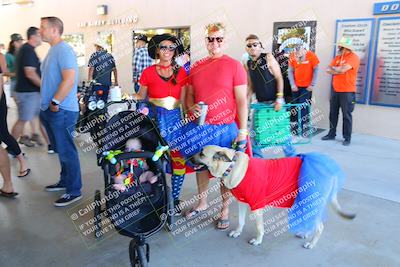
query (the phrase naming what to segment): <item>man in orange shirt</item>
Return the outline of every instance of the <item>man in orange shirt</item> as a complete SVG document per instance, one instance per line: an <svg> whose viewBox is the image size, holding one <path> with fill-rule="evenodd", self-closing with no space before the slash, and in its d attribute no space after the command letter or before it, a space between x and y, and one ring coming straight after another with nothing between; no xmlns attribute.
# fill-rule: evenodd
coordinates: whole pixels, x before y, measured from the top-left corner
<svg viewBox="0 0 400 267"><path fill-rule="evenodd" d="M312 92L316 82L318 71L319 58L312 52L306 49L303 43L295 45L295 51L290 55L289 60L288 76L292 91L292 103L301 104L306 103L311 104L310 101L312 96ZM309 112L309 105L305 106L301 106L300 110L301 114L301 124L299 126L304 135L307 136L307 131L310 130L308 126L309 126L311 118Z"/></svg>
<svg viewBox="0 0 400 267"><path fill-rule="evenodd" d="M330 101L330 114L329 118L330 122L330 129L328 134L321 139L324 140L331 140L335 139L336 133L336 129L338 120L339 108L341 108L343 116L343 139L344 137L343 145L346 146L350 145L352 129L352 114L355 104L355 98L357 74L360 63L359 57L354 53L354 49L352 46L352 39L343 36L338 44L339 53L333 60L326 71L333 76L333 89Z"/></svg>

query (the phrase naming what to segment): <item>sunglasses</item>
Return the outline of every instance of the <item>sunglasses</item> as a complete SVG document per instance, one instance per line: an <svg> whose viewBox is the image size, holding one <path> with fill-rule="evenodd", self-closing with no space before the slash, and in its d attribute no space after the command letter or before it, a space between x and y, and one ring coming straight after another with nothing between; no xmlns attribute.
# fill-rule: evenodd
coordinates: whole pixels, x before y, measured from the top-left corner
<svg viewBox="0 0 400 267"><path fill-rule="evenodd" d="M173 52L171 51L175 51L176 47L177 46L171 45L168 46L164 45L160 45L159 48L160 50L167 51L167 50Z"/></svg>
<svg viewBox="0 0 400 267"><path fill-rule="evenodd" d="M254 42L256 43L250 43L246 45L248 48L254 47L254 48L258 46L260 43L258 42Z"/></svg>
<svg viewBox="0 0 400 267"><path fill-rule="evenodd" d="M206 37L206 39L207 39L209 43L213 43L215 40L219 43L221 43L223 41L224 37Z"/></svg>

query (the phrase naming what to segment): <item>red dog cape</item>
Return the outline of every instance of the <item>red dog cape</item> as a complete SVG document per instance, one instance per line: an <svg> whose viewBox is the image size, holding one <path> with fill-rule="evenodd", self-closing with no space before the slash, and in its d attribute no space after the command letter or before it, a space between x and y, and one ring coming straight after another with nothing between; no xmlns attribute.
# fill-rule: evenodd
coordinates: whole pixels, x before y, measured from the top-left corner
<svg viewBox="0 0 400 267"><path fill-rule="evenodd" d="M301 157L289 157L291 158L274 159L266 160L268 159L250 158L247 171L243 179L237 187L231 190L232 193L239 201L247 203L250 205L252 211L268 206L266 205L284 208L289 208L293 205L295 197L297 196L299 174L302 162Z"/></svg>
<svg viewBox="0 0 400 267"><path fill-rule="evenodd" d="M250 159L248 169L244 178L238 186L231 190L233 194L238 200L249 204L253 211L267 206L272 206L285 208L289 208L288 215L289 230L294 233L314 231L318 224L326 218L326 206L343 186L345 179L345 175L336 162L324 155L319 153L307 153L305 154L300 154L296 157L268 160L254 158Z"/></svg>

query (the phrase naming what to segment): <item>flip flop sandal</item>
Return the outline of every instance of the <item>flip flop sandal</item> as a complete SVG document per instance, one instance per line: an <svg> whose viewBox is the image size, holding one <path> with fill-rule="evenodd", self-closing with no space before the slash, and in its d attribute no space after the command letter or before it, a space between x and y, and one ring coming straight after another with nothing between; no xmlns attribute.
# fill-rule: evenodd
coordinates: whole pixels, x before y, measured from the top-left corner
<svg viewBox="0 0 400 267"><path fill-rule="evenodd" d="M19 194L16 192L6 192L0 189L0 196L10 198L14 198Z"/></svg>
<svg viewBox="0 0 400 267"><path fill-rule="evenodd" d="M216 227L217 230L223 231L227 230L230 226L230 222L229 219L218 219ZM227 225L225 227L221 226L223 225Z"/></svg>
<svg viewBox="0 0 400 267"><path fill-rule="evenodd" d="M193 219L204 213L206 210L207 209L202 210L192 209L189 212L185 213L186 220L187 219Z"/></svg>
<svg viewBox="0 0 400 267"><path fill-rule="evenodd" d="M25 177L30 173L31 169L30 170L29 168L21 172L19 172L20 175L16 176L20 178Z"/></svg>

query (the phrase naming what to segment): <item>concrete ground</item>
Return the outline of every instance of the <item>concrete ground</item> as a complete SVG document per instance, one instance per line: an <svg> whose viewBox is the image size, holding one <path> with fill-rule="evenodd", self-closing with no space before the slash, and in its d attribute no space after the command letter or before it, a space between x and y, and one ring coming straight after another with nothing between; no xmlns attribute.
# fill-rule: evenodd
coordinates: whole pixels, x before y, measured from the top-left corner
<svg viewBox="0 0 400 267"><path fill-rule="evenodd" d="M163 230L148 239L151 249L150 266L195 266L363 266L400 266L400 233L398 225L400 218L400 153L400 141L391 140L373 136L354 134L351 146L343 147L339 141L320 141L321 134L315 137L310 144L296 147L300 152L315 151L324 152L338 161L347 174L347 181L338 198L346 210L357 213L355 221L346 221L331 212L323 234L316 248L312 250L303 249L301 240L284 231L272 231L264 237L264 243L256 248L246 243L255 233L254 221L249 220L241 236L235 240L227 237L227 232L216 231L210 217L204 218L190 229L197 228L196 232L186 230L180 233ZM24 179L16 178L17 162L12 159L12 172L16 189L20 194L16 200L0 198L0 266L129 266L128 246L131 239L112 232L97 241L82 234L69 217L74 208L56 208L51 203L59 197L60 193L47 193L42 189L47 185L57 181L59 170L57 155L48 155L45 148L24 148L32 173ZM84 198L88 200L92 199L94 190L103 188L102 171L96 166L94 154L80 152L83 187ZM195 178L190 174L185 181L183 191L183 199L190 199L196 191ZM231 212L231 222L233 228L236 224L237 205L233 202ZM281 210L274 209L266 214L266 218L280 218ZM14 120L16 111L12 107L9 118L10 122ZM218 196L215 192L209 201ZM189 222L181 222L178 228ZM271 221L269 225L277 223Z"/></svg>

